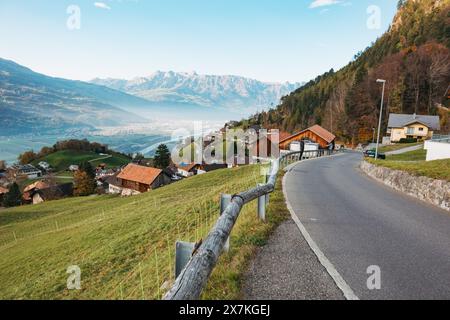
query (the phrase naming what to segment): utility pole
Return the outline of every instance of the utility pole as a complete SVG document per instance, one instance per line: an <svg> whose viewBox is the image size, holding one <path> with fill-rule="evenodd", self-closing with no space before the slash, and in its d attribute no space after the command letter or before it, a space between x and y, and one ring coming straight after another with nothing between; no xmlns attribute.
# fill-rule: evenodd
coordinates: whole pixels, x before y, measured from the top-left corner
<svg viewBox="0 0 450 320"><path fill-rule="evenodd" d="M381 83L383 84L382 95L380 112L378 129L377 140L376 151L375 156L375 160L378 160L378 154L379 148L380 136L382 120L383 111L384 97L385 88L386 80L380 79L379 80L378 78L377 83Z"/></svg>

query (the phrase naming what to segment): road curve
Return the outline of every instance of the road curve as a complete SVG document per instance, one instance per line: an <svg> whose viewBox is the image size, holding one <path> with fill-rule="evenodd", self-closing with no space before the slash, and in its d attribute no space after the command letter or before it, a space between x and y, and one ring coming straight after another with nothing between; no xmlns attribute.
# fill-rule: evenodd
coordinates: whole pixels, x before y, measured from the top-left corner
<svg viewBox="0 0 450 320"><path fill-rule="evenodd" d="M360 299L450 299L450 213L397 192L365 175L357 168L362 158L360 154L350 153L344 155L302 162L294 166L287 174L285 185L287 198L294 211L314 241L350 287ZM369 275L366 270L371 266L379 266L381 271L381 289L369 290L367 286Z"/></svg>

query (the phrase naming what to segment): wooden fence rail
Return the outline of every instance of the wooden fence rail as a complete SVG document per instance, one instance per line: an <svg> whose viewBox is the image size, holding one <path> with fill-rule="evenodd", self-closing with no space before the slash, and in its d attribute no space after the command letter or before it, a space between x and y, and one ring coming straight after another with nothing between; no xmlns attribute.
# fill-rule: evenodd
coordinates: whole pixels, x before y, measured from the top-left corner
<svg viewBox="0 0 450 320"><path fill-rule="evenodd" d="M316 153L317 158L326 154L331 154L331 152L315 151L293 152L286 154L271 162L270 171L270 175L266 184L257 187L232 196L231 202L230 202L205 240L197 251L192 257L178 277L172 287L166 294L163 299L166 300L195 300L199 298L219 258L222 253L233 228L244 205L261 197L268 195L274 191L278 173L281 166L285 166L292 162L300 161L306 153Z"/></svg>

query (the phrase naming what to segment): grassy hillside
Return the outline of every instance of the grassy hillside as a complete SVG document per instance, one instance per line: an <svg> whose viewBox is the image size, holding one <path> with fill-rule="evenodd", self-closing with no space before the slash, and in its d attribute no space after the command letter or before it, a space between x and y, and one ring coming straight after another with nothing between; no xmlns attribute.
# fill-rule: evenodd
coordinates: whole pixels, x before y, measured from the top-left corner
<svg viewBox="0 0 450 320"><path fill-rule="evenodd" d="M448 112L443 111L450 101L445 94L450 80L450 12L450 0L406 0L399 6L399 10L389 30L368 48L356 54L353 60L345 67L337 71L331 70L313 80L282 99L281 104L271 111L259 113L247 120L243 121L238 125L245 128L254 124L260 124L267 128L277 128L290 132L300 130L317 123L334 132L342 142L350 143L367 142L372 139L372 128L377 127L381 100L381 86L375 82L380 78L386 80L386 113L383 118L383 130L387 127L387 113L392 112L400 113L441 114L443 132L450 130L448 122Z"/></svg>
<svg viewBox="0 0 450 320"><path fill-rule="evenodd" d="M40 161L44 161L49 163L56 171L60 171L67 170L69 166L73 164L77 165L85 161L90 161L94 167L101 163L105 163L109 167L118 167L127 164L132 161L127 157L123 155L114 153L111 155L100 155L94 152L80 151L62 150L64 151L58 151L39 159L32 162L32 164L37 165Z"/></svg>
<svg viewBox="0 0 450 320"><path fill-rule="evenodd" d="M254 186L262 180L259 166L248 166L235 169L218 171L188 179L154 191L131 198L122 198L110 196L101 196L68 199L41 204L0 211L0 299L158 299L164 294L161 287L165 282L173 280L174 252L175 240L181 240L194 242L204 237L218 216L219 193L235 193ZM239 297L239 280L247 261L257 246L262 245L272 229L285 215L283 197L279 187L272 199L269 210L268 223L260 223L256 217L256 203L249 204L243 211L232 236L230 253L223 256L204 294L204 298L234 299ZM72 265L78 265L81 269L81 291L70 291L66 290L67 268Z"/></svg>

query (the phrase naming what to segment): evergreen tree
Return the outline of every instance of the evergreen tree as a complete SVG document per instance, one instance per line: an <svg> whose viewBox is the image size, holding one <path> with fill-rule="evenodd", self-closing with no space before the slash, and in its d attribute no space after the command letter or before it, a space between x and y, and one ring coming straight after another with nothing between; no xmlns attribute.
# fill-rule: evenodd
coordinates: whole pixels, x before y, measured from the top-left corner
<svg viewBox="0 0 450 320"><path fill-rule="evenodd" d="M91 163L87 161L83 161L79 166L79 170L85 172L90 178L94 179L95 177L95 170L91 164Z"/></svg>
<svg viewBox="0 0 450 320"><path fill-rule="evenodd" d="M22 195L18 186L16 182L10 188L8 193L5 194L3 201L3 206L8 207L13 207L21 205L22 199Z"/></svg>
<svg viewBox="0 0 450 320"><path fill-rule="evenodd" d="M171 162L171 156L170 152L168 148L165 144L162 144L158 146L154 159L154 163L155 167L162 169L163 169L169 166Z"/></svg>

